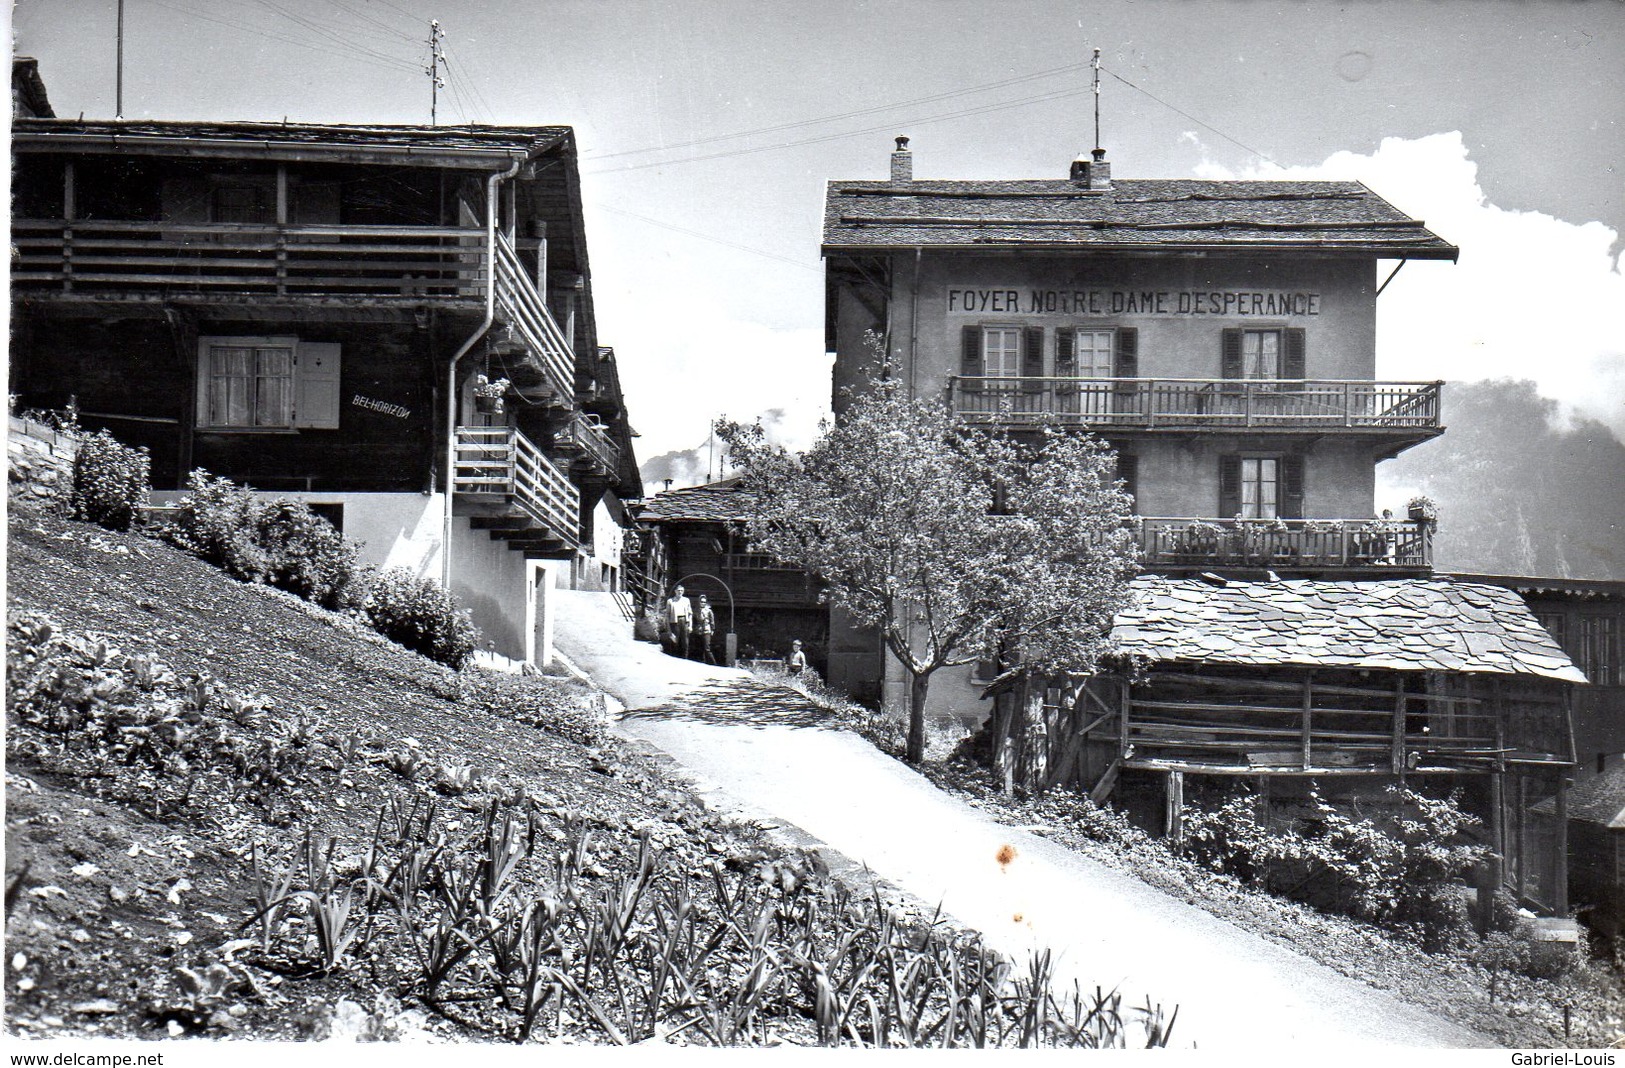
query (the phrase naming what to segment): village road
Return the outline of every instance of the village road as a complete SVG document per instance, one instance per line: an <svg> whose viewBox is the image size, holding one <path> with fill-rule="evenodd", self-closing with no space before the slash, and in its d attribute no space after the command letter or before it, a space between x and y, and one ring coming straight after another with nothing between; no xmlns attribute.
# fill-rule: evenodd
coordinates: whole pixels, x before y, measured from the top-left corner
<svg viewBox="0 0 1625 1068"><path fill-rule="evenodd" d="M985 935L990 945L1022 961L1032 949L1055 951L1059 989L1119 986L1128 1004L1158 1003L1180 1009L1173 1045L1210 1050L1399 1047L1480 1047L1493 1044L1483 1036L1442 1020L1030 832L1005 826L949 795L850 732L832 728L821 711L793 691L761 684L742 672L687 664L631 639L629 626L615 615L607 597L567 593L556 634L560 651L627 707L620 731L657 746L694 775L719 805L790 826L904 891ZM1006 845L1015 859L1000 862Z"/></svg>

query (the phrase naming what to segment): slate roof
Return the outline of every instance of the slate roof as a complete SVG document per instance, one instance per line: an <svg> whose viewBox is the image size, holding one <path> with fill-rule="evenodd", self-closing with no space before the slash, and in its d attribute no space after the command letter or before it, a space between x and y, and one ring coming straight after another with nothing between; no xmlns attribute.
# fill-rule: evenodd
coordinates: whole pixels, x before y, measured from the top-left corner
<svg viewBox="0 0 1625 1068"><path fill-rule="evenodd" d="M1155 660L1260 665L1314 665L1408 671L1430 670L1533 675L1583 684L1586 678L1536 620L1516 592L1493 586L1437 579L1391 579L1367 581L1292 580L1269 582L1228 581L1218 586L1199 578L1139 577L1133 581L1134 606L1118 615L1111 633L1121 651Z"/></svg>
<svg viewBox="0 0 1625 1068"><path fill-rule="evenodd" d="M289 123L23 118L13 122L13 139L19 148L105 139L110 146L185 139L197 142L227 142L264 149L341 145L363 151L369 148L402 151L526 154L541 151L573 136L571 126L447 126L357 125Z"/></svg>
<svg viewBox="0 0 1625 1068"><path fill-rule="evenodd" d="M743 522L748 518L749 496L738 476L703 485L665 491L648 499L638 512L637 517L641 522L705 522L716 523Z"/></svg>
<svg viewBox="0 0 1625 1068"><path fill-rule="evenodd" d="M1457 259L1458 250L1358 182L1332 181L1223 181L1123 179L1107 190L1088 190L1068 180L926 181L903 182L833 181L828 184L823 244L826 251L906 246L977 247L994 246L1167 250L1256 249L1318 250L1425 259Z"/></svg>
<svg viewBox="0 0 1625 1068"><path fill-rule="evenodd" d="M1569 819L1596 824L1611 830L1625 830L1625 765L1619 765L1574 787L1567 796L1567 814Z"/></svg>

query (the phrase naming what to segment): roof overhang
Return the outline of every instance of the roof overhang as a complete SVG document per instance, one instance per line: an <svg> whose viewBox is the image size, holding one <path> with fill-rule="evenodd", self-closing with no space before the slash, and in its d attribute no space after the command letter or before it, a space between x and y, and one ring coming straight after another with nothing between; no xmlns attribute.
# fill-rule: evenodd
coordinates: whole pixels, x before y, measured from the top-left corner
<svg viewBox="0 0 1625 1068"><path fill-rule="evenodd" d="M195 158L262 159L283 162L343 162L399 165L408 161L436 167L487 170L530 158L568 139L560 128L540 128L525 134L518 131L503 135L449 128L357 127L247 123L214 124L98 122L92 126L72 120L20 119L12 127L13 151L20 153L73 153Z"/></svg>

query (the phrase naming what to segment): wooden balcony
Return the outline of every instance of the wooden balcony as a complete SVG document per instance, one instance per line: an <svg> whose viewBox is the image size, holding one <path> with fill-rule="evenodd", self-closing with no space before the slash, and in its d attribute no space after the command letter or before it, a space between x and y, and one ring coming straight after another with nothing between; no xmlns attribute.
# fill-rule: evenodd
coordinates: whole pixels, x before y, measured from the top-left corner
<svg viewBox="0 0 1625 1068"><path fill-rule="evenodd" d="M1426 573L1432 569L1432 524L1395 520L1226 520L1191 518L1145 517L1137 520L1142 565L1153 570L1209 570L1225 568L1261 568L1299 572L1327 572L1371 568L1402 574Z"/></svg>
<svg viewBox="0 0 1625 1068"><path fill-rule="evenodd" d="M614 473L619 465L620 451L602 425L577 411L554 435L554 449L569 455L577 469L591 475L608 476Z"/></svg>
<svg viewBox="0 0 1625 1068"><path fill-rule="evenodd" d="M1307 771L1323 774L1398 773L1419 768L1454 769L1495 766L1504 760L1530 756L1507 743L1501 717L1491 702L1479 696L1409 691L1403 676L1396 673L1390 686L1329 684L1305 676L1301 681L1218 678L1208 675L1158 671L1135 686L1113 725L1127 766L1236 772Z"/></svg>
<svg viewBox="0 0 1625 1068"><path fill-rule="evenodd" d="M303 302L418 305L458 301L469 314L478 314L485 298L487 261L484 228L435 226L273 225L14 219L12 287L20 295L48 295L69 299L282 299ZM496 319L514 341L510 363L516 385L525 396L544 394L573 405L576 379L573 350L507 239L497 234Z"/></svg>
<svg viewBox="0 0 1625 1068"><path fill-rule="evenodd" d="M966 423L1016 428L1048 422L1109 430L1176 430L1394 433L1401 436L1427 437L1440 432L1440 382L1382 382L1343 380L970 377L950 376L949 398L956 416Z"/></svg>
<svg viewBox="0 0 1625 1068"><path fill-rule="evenodd" d="M419 302L429 298L480 298L484 291L484 231L480 228L412 226L301 226L19 219L13 221L13 286L20 291L102 295L243 294L304 297L352 297Z"/></svg>
<svg viewBox="0 0 1625 1068"><path fill-rule="evenodd" d="M579 539L579 490L530 440L513 427L458 426L453 486L455 513L474 517L474 525L510 543L511 548L533 550L541 554L572 550Z"/></svg>

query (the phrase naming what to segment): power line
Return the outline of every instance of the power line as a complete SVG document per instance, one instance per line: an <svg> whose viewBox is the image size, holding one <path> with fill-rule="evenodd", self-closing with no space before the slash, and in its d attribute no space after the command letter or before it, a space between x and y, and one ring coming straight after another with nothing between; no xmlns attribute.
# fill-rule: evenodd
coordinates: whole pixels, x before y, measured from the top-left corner
<svg viewBox="0 0 1625 1068"><path fill-rule="evenodd" d="M674 160L635 164L586 172L590 174L611 174L653 167L672 166L816 144L893 129L896 123L844 131L772 145L743 148ZM1031 104L1063 99L1082 95L1091 91L1086 87L1053 91L1009 101L972 107L934 116L903 119L907 124L916 126L991 113Z"/></svg>
<svg viewBox="0 0 1625 1068"><path fill-rule="evenodd" d="M1281 166L1277 161L1260 151L1255 149L1174 105L1106 68L1102 67L1103 71L1125 85L1143 94L1211 132L1274 165Z"/></svg>
<svg viewBox="0 0 1625 1068"><path fill-rule="evenodd" d="M153 3L171 10L242 32L293 45L328 55L402 71L415 71L416 67L405 61L374 59L351 50L340 49L321 43L296 38L247 25L241 22L224 19L165 0L148 0Z"/></svg>
<svg viewBox="0 0 1625 1068"><path fill-rule="evenodd" d="M338 8L375 27L380 31L407 42L416 43L417 38L403 30L377 19L363 11L352 7L338 0L330 0L334 7Z"/></svg>
<svg viewBox="0 0 1625 1068"><path fill-rule="evenodd" d="M1084 69L1087 64L1070 64L1064 66L952 91L840 113L672 144L582 156L584 160L599 160L649 152L682 149L732 139L782 131L869 115L1009 86Z"/></svg>
<svg viewBox="0 0 1625 1068"><path fill-rule="evenodd" d="M489 117L491 113L488 105L483 104L483 96L479 95L470 78L462 72L460 64L455 69L449 61L449 57L442 49L441 60L445 67L453 93L460 99L466 100L470 106L466 109L468 114L474 114L477 105Z"/></svg>
<svg viewBox="0 0 1625 1068"><path fill-rule="evenodd" d="M316 33L333 41L341 46L376 59L393 60L398 58L357 43L316 22L288 10L269 0L256 0L260 5Z"/></svg>
<svg viewBox="0 0 1625 1068"><path fill-rule="evenodd" d="M790 264L803 269L821 273L821 268L793 258L725 240L706 233L682 227L637 213L595 202L591 205L596 209L632 218L648 224L752 254Z"/></svg>

